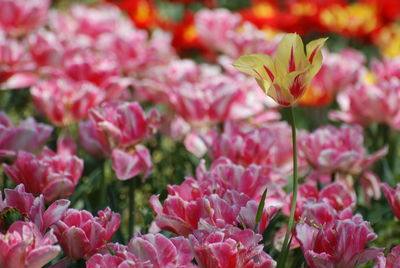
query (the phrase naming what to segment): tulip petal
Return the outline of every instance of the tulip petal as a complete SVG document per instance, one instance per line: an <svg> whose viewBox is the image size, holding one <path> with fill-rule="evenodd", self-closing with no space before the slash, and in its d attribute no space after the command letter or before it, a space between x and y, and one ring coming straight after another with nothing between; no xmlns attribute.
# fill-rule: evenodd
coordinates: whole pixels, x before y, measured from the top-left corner
<svg viewBox="0 0 400 268"><path fill-rule="evenodd" d="M275 57L277 59L284 64L285 68L285 73L290 73L296 70L301 70L307 66L307 62L305 62L306 56L305 58L304 45L302 40L298 34L286 34L282 39L280 43L277 51Z"/></svg>
<svg viewBox="0 0 400 268"><path fill-rule="evenodd" d="M312 79L318 72L320 69L322 65L322 55L321 50L324 45L325 41L326 43L327 38L319 38L321 39L314 40L307 44L306 47L306 51L308 60L311 65L311 67L308 73L308 79L307 83L309 83Z"/></svg>
<svg viewBox="0 0 400 268"><path fill-rule="evenodd" d="M242 72L250 75L258 80L265 80L271 82L274 80L275 76L274 77L275 69L273 60L270 56L262 54L254 54L250 55L246 55L242 56L233 63L233 66L237 69Z"/></svg>

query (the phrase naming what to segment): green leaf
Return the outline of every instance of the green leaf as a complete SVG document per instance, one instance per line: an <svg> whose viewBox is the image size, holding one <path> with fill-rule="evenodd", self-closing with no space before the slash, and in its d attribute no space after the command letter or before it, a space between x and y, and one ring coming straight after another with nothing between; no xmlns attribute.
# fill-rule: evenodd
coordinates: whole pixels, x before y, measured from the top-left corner
<svg viewBox="0 0 400 268"><path fill-rule="evenodd" d="M255 232L258 228L258 225L262 217L262 214L264 209L266 196L267 194L267 188L266 188L263 193L262 197L259 204L255 220Z"/></svg>

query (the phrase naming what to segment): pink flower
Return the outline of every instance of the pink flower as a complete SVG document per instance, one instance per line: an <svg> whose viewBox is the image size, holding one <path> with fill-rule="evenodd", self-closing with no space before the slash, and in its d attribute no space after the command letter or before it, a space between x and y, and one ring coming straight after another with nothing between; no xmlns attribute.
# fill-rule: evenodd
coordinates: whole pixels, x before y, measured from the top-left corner
<svg viewBox="0 0 400 268"><path fill-rule="evenodd" d="M331 208L338 212L339 212L347 208L353 208L356 203L356 195L353 189L349 188L346 184L340 181L335 182L327 185L320 191L318 191L317 187L313 185L305 184L300 185L297 199L296 206L295 218L300 219L303 214L303 206L311 201L316 202L320 202L328 204ZM290 200L282 209L285 215L289 216L292 197L290 194Z"/></svg>
<svg viewBox="0 0 400 268"><path fill-rule="evenodd" d="M152 73L148 75L147 79L139 83L139 92L143 92L144 96L148 99L154 102L167 104L181 117L190 124L196 126L206 126L224 121L229 118L231 108L234 102L239 100L241 92L237 85L231 83L232 79L222 75L218 69L212 66L204 65L198 65L194 62L190 60L177 60L171 62L167 67L157 69Z"/></svg>
<svg viewBox="0 0 400 268"><path fill-rule="evenodd" d="M151 36L144 30L135 29L132 25L126 23L120 27L112 28L112 34L104 34L97 40L96 45L103 50L112 53L117 59L122 71L135 77L140 77L148 71L156 66L165 65L175 58L175 53L171 45L172 35L159 31L154 31Z"/></svg>
<svg viewBox="0 0 400 268"><path fill-rule="evenodd" d="M372 123L384 123L395 129L400 129L400 110L398 104L400 101L400 79L396 78L393 78L389 80L380 80L375 84L359 83L345 91L339 94L337 98L341 111L334 111L329 114L329 119L350 123L355 123L365 126ZM364 107L370 107L367 109Z"/></svg>
<svg viewBox="0 0 400 268"><path fill-rule="evenodd" d="M183 237L175 237L169 239L161 234L151 234L141 235L139 234L131 239L128 246L128 250L134 254L142 263L150 262L154 268L181 267L185 267L189 268L198 266L191 264L193 258L193 254L187 239Z"/></svg>
<svg viewBox="0 0 400 268"><path fill-rule="evenodd" d="M6 210L13 208L17 209L19 213L23 216L25 220L33 222L38 228L40 232L44 233L48 227L52 225L63 217L70 203L70 201L63 199L57 200L53 203L45 210L44 199L42 195L36 198L30 193L25 192L25 188L23 184L19 184L14 190L10 189L5 189L5 198L6 199L2 200L2 196L0 192L0 209L1 215L6 215ZM2 220L0 216L0 223Z"/></svg>
<svg viewBox="0 0 400 268"><path fill-rule="evenodd" d="M325 222L312 222L313 219L309 219L311 223L307 222L301 222L296 225L296 238L299 241L307 263L312 268L343 267L350 268L354 268L376 257L380 254L381 250L374 248L365 248L366 244L378 237L372 231L368 222L362 220L361 216L357 215L352 218L326 220ZM325 209L321 209L321 212L325 212Z"/></svg>
<svg viewBox="0 0 400 268"><path fill-rule="evenodd" d="M104 246L97 251L97 253L91 256L86 263L86 268L123 268L127 267L144 268L151 268L154 266L148 261L144 263L139 260L132 252L128 251L127 246L122 245L118 244L110 243L106 247Z"/></svg>
<svg viewBox="0 0 400 268"><path fill-rule="evenodd" d="M225 51L227 50L223 44L229 44L230 39L230 35L239 27L242 21L241 16L226 9L219 9L213 10L203 9L196 14L195 19L195 23L196 29L202 42L205 44L212 46L213 49L221 51Z"/></svg>
<svg viewBox="0 0 400 268"><path fill-rule="evenodd" d="M201 193L201 188L193 182L192 185L187 184L183 187L194 187L190 193L188 189L168 187L169 194L163 205L160 203L158 195L153 195L150 199L150 203L157 216L156 221L157 226L162 229L186 236L198 228L198 224L202 220L214 226L221 228L227 224L234 225L242 225L248 228L256 229L255 220L258 207L258 202L251 200L247 195L230 190L222 196L215 194L207 193ZM274 203L270 204L266 203L261 220L257 229L261 233L265 230L269 222L279 209L279 204ZM190 179L185 182L190 183Z"/></svg>
<svg viewBox="0 0 400 268"><path fill-rule="evenodd" d="M228 10L224 9L209 10L203 9L195 15L195 24L200 40L210 48L223 53L232 58L237 58L242 55L254 53L271 55L276 49L281 36L273 37L273 35L266 37L266 32L260 30L254 25L247 22L243 22L240 16Z"/></svg>
<svg viewBox="0 0 400 268"><path fill-rule="evenodd" d="M262 240L262 236L249 229L242 230L238 228L230 226L220 229L207 226L206 227L195 231L194 234L189 236L190 241L196 260L200 267L207 268L243 267L254 268L259 267L263 267L267 268L276 266L276 262L265 252L263 250L263 246L258 244Z"/></svg>
<svg viewBox="0 0 400 268"><path fill-rule="evenodd" d="M30 62L30 58L26 55L25 48L15 40L6 38L7 37L2 36L0 31L0 89L12 89L24 87L29 86L31 81L24 79L23 74L31 71L34 67L32 63ZM16 78L21 81L16 81L15 77ZM1 14L0 19L1 21ZM1 6L1 0L0 3Z"/></svg>
<svg viewBox="0 0 400 268"><path fill-rule="evenodd" d="M346 89L350 86L354 86L360 79L365 69L364 67L365 59L364 55L356 50L350 49L345 49L338 53L333 53L326 50L322 50L324 60L321 68L314 78L311 84L314 90L319 90L325 93L329 93L333 95Z"/></svg>
<svg viewBox="0 0 400 268"><path fill-rule="evenodd" d="M41 73L44 74L51 73L51 74L60 72L60 70L52 70L60 67L62 63L66 48L59 36L54 32L41 29L28 37L29 52L32 59Z"/></svg>
<svg viewBox="0 0 400 268"><path fill-rule="evenodd" d="M292 167L292 157L291 134L290 127L285 123L280 122L267 124L263 127L259 128L241 128L237 125L230 123L225 124L224 132L214 140L211 154L214 160L222 156L229 158L232 162L246 166L251 164L264 165L270 165L279 169L282 174L290 174ZM302 163L300 161L300 168Z"/></svg>
<svg viewBox="0 0 400 268"><path fill-rule="evenodd" d="M246 167L235 164L227 158L221 157L212 163L209 170L206 170L204 161L202 161L196 170L196 178L197 182L202 190L208 189L208 192L217 194L222 196L229 190L234 190L240 193L244 193L251 199L258 202L260 201L264 190L267 188L268 192L266 200L270 204L274 203L278 207L284 200L285 195L286 195L282 189L287 183L286 179L279 175L275 169L269 166L259 166L252 164ZM182 192L178 189L183 187L177 186L169 186L172 190ZM188 176L182 186L191 179L195 179L189 176ZM193 182L192 187L196 190L195 185Z"/></svg>
<svg viewBox="0 0 400 268"><path fill-rule="evenodd" d="M92 133L90 138L88 136L87 142L91 141L95 146L103 149L112 155L113 168L116 173L118 179L123 180L130 179L140 173L144 173L144 179L151 172L152 166L150 154L146 147L139 144L152 136L158 127L159 116L157 110L152 110L147 118L140 105L136 102L107 102L90 112L90 119L96 130L96 134Z"/></svg>
<svg viewBox="0 0 400 268"><path fill-rule="evenodd" d="M4 169L9 178L18 184L22 182L28 191L36 195L43 194L47 202L52 202L60 198L64 198L69 196L73 193L75 185L77 184L82 174L83 168L83 161L77 157L72 155L59 155L46 148L37 156L23 150L18 152L16 161L11 165L2 164Z"/></svg>
<svg viewBox="0 0 400 268"><path fill-rule="evenodd" d="M392 249L388 254L386 258L385 258L383 254L377 257L377 266L376 264L375 268L398 268L400 263L400 246L397 246L393 248Z"/></svg>
<svg viewBox="0 0 400 268"><path fill-rule="evenodd" d="M396 79L400 79L400 58L396 57L394 58L385 58L381 60L374 59L371 63L371 70L378 80L390 80L394 78Z"/></svg>
<svg viewBox="0 0 400 268"><path fill-rule="evenodd" d="M98 217L94 217L90 212L84 210L80 211L75 209L69 209L63 219L59 221L53 226L55 234L56 235L61 246L66 255L73 259L78 259L83 258L88 259L98 249L110 240L119 227L120 223L120 215L112 212L110 208L107 208L103 211L98 211Z"/></svg>
<svg viewBox="0 0 400 268"><path fill-rule="evenodd" d="M11 225L6 234L0 233L0 266L6 268L41 268L57 256L61 247L53 245L57 240L52 231L51 230L43 236L34 223L18 221Z"/></svg>
<svg viewBox="0 0 400 268"><path fill-rule="evenodd" d="M381 198L380 180L378 176L372 172L371 171L367 171L362 174L362 175L359 180L360 185L363 191L364 199L366 204L369 205L371 200L371 199L378 200Z"/></svg>
<svg viewBox="0 0 400 268"><path fill-rule="evenodd" d="M13 160L18 150L23 150L31 152L35 152L44 145L46 141L50 136L52 131L52 127L48 125L37 123L33 118L29 118L21 122L19 126L15 126L8 117L5 113L0 111L0 160Z"/></svg>
<svg viewBox="0 0 400 268"><path fill-rule="evenodd" d="M392 189L388 184L384 183L382 183L381 186L385 196L392 210L392 211L399 220L400 218L400 201L399 196L400 188L400 184L397 184L397 185L396 189Z"/></svg>
<svg viewBox="0 0 400 268"><path fill-rule="evenodd" d="M12 36L17 37L25 34L33 30L39 26L45 20L50 3L50 0L33 0L28 2L21 0L1 0L0 3L1 8L0 13L0 28L8 34Z"/></svg>
<svg viewBox="0 0 400 268"><path fill-rule="evenodd" d="M64 54L63 66L65 74L74 81L81 82L87 81L94 84L105 92L105 99L114 99L119 97L128 84L126 80L121 77L121 71L115 58L112 54L107 54L104 52L96 52L86 49L79 49Z"/></svg>
<svg viewBox="0 0 400 268"><path fill-rule="evenodd" d="M301 156L308 162L315 171L322 174L329 174L337 172L347 174L360 174L367 168L382 157L388 152L386 147L371 155L367 155L366 151L363 144L364 140L361 127L357 126L342 126L340 129L332 126L326 126L320 128L309 134L299 140L299 147Z"/></svg>
<svg viewBox="0 0 400 268"><path fill-rule="evenodd" d="M40 82L31 89L31 95L37 107L44 112L53 124L57 126L66 126L86 118L90 109L98 105L104 98L104 93L97 87L93 84L86 82L73 82L72 80L62 79L57 79L53 80Z"/></svg>
<svg viewBox="0 0 400 268"><path fill-rule="evenodd" d="M109 148L108 143L104 135L98 133L95 127L95 124L90 120L86 120L88 121L83 121L79 122L79 138L82 148L92 156L98 158L106 158L109 154Z"/></svg>

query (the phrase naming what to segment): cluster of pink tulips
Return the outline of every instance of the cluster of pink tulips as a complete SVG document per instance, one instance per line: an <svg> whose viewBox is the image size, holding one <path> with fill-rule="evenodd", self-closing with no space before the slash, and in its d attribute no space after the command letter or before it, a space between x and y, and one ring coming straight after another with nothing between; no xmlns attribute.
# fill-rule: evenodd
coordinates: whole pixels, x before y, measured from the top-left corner
<svg viewBox="0 0 400 268"><path fill-rule="evenodd" d="M346 48L338 52L329 51L325 45L332 41L323 37L304 45L298 34L266 33L228 9L203 9L196 13L193 26L200 40L214 56L203 57L201 61L181 57L173 47L171 33L156 29L149 31L137 28L115 5L100 2L94 5L68 4L62 8L49 0L0 0L0 261L0 268L80 267L97 268L267 268L272 267L351 268L362 267L389 268L400 267L400 229L400 183L398 137L400 126L400 58L368 58L356 49ZM323 108L303 107L317 104ZM20 107L20 98L27 103Z"/></svg>

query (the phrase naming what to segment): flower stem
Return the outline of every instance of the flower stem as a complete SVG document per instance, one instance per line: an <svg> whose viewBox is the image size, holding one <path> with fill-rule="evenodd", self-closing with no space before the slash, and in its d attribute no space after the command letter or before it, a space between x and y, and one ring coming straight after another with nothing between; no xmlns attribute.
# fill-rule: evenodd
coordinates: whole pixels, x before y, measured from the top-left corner
<svg viewBox="0 0 400 268"><path fill-rule="evenodd" d="M130 240L133 235L135 220L135 194L136 178L131 178L129 181L129 188L128 195L129 203L129 210L128 229L128 241Z"/></svg>
<svg viewBox="0 0 400 268"><path fill-rule="evenodd" d="M290 247L289 240L294 224L294 220L296 205L298 189L297 168L297 143L295 121L294 108L295 107L291 106L290 120L292 132L293 159L293 195L292 200L289 220L288 224L288 228L285 236L281 252L279 256L277 268L281 268L285 267L286 260Z"/></svg>

